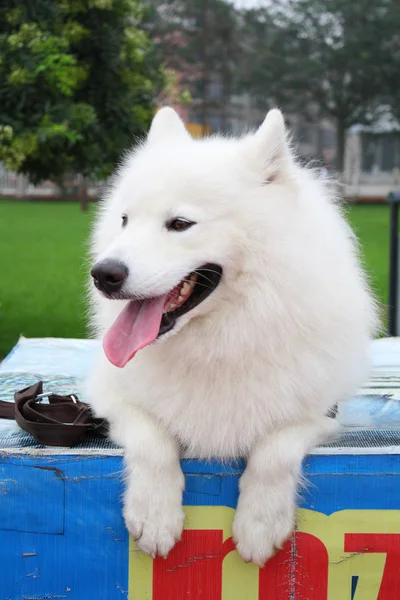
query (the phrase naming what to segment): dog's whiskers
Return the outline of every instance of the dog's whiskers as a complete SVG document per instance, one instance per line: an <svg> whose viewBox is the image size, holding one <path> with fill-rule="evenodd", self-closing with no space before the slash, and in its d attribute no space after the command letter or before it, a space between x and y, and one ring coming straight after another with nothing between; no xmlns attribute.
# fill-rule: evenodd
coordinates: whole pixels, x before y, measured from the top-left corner
<svg viewBox="0 0 400 600"><path fill-rule="evenodd" d="M196 285L201 286L207 288L208 288L208 285L205 284L198 281L197 280ZM185 278L181 280L184 282L191 283L193 283L194 282L190 279Z"/></svg>
<svg viewBox="0 0 400 600"><path fill-rule="evenodd" d="M219 275L219 272L216 270L214 269L202 268L200 269L194 271L194 272L200 274L205 271L208 272L213 273Z"/></svg>
<svg viewBox="0 0 400 600"><path fill-rule="evenodd" d="M205 269L201 269L200 271L193 271L208 281L212 284L214 283L213 280L208 277L207 277L202 273L207 270ZM217 271L214 271L210 269L208 269L208 271L212 273L219 274ZM207 287L209 286L204 286ZM199 283L198 281L197 283Z"/></svg>

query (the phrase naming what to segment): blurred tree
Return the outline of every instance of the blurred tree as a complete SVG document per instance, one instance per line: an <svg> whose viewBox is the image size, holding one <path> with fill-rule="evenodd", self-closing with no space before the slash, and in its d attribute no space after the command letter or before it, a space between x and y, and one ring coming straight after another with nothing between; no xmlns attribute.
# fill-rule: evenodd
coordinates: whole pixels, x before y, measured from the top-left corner
<svg viewBox="0 0 400 600"><path fill-rule="evenodd" d="M143 4L137 0L21 0L17 4L12 0L3 0L0 4L0 157L7 167L29 175L34 182L50 178L62 186L65 179L76 174L82 174L84 197L88 178L105 178L111 172L123 150L131 145L135 136L143 133L148 125L153 111L152 100L162 77L159 62L155 55L154 46L141 26L144 14Z"/></svg>
<svg viewBox="0 0 400 600"><path fill-rule="evenodd" d="M181 85L182 75L173 69L164 66L163 71L164 85L155 99L157 106L166 106L189 105L192 101L192 97L190 91Z"/></svg>
<svg viewBox="0 0 400 600"><path fill-rule="evenodd" d="M151 7L148 30L158 49L159 53L169 70L179 75L179 87L182 93L189 93L194 103L200 110L202 125L207 129L211 112L221 115L221 129L226 129L230 98L234 89L235 67L239 46L237 37L235 37L237 12L233 4L225 0L153 0L148 3Z"/></svg>
<svg viewBox="0 0 400 600"><path fill-rule="evenodd" d="M392 51L396 39L399 44L399 25L400 5L399 0L356 0L282 0L278 3L266 1L262 8L243 11L241 36L243 45L241 72L241 84L260 96L268 96L288 111L302 111L316 117L327 116L336 122L337 147L337 169L343 171L346 130L354 123L370 123L385 91L390 83L398 89L399 64L397 55Z"/></svg>
<svg viewBox="0 0 400 600"><path fill-rule="evenodd" d="M382 42L385 46L387 53L391 55L391 60L387 61L382 64L382 72L384 83L385 100L389 108L391 113L400 124L400 6L393 16L392 28L396 30L396 33L391 35L382 37Z"/></svg>

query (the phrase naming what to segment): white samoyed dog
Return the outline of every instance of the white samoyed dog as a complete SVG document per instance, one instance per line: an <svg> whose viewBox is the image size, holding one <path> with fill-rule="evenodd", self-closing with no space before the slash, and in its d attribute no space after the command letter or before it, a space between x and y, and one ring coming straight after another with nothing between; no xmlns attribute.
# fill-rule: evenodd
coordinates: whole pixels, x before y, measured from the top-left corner
<svg viewBox="0 0 400 600"><path fill-rule="evenodd" d="M194 141L176 113L167 107L156 114L146 141L127 156L103 202L92 234L93 282L91 293L93 324L104 345L88 381L88 396L96 414L109 420L111 438L124 448L127 471L124 513L127 528L145 553L166 556L181 536L184 520L181 498L185 480L180 467L180 455L209 459L247 458L247 466L240 482L240 494L233 526L233 537L242 558L262 566L292 533L295 521L296 489L301 478L301 464L308 451L336 432L336 420L325 415L336 403L352 394L368 374L370 340L378 324L376 309L359 262L354 236L324 185L313 173L299 166L291 153L281 112L271 109L259 130L240 139L213 137Z"/></svg>

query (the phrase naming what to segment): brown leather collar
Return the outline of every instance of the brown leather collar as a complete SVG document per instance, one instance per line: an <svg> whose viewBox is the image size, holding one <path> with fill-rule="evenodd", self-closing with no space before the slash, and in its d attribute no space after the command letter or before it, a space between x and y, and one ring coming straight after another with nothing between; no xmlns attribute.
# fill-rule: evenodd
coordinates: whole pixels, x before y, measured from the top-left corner
<svg viewBox="0 0 400 600"><path fill-rule="evenodd" d="M63 396L55 394L43 394L43 385L41 381L14 394L15 403L0 401L0 418L14 419L22 429L34 436L40 444L52 446L64 446L71 447L80 442L85 435L90 434L105 436L106 432L106 424L104 420L95 418L88 404L82 402L74 395ZM48 397L48 404L40 403L43 397Z"/></svg>

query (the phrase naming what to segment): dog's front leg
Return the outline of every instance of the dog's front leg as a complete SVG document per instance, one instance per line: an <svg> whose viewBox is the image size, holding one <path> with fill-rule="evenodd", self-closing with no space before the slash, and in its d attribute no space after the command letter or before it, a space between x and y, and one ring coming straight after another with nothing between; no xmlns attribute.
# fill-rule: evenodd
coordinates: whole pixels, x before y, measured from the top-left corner
<svg viewBox="0 0 400 600"><path fill-rule="evenodd" d="M124 515L126 526L141 550L154 557L158 555L166 556L180 538L182 533L184 517L182 506L182 494L184 487L184 477L180 467L178 444L165 430L148 415L135 407L127 406L111 419L111 437L125 448L125 461L127 470L126 487L124 498Z"/></svg>
<svg viewBox="0 0 400 600"><path fill-rule="evenodd" d="M240 481L240 493L237 510L233 525L233 536L239 553L246 562L253 562L261 566L280 549L292 533L295 525L296 499L297 487L300 481L302 460L310 449L320 443L338 429L336 423L333 419L325 417L315 421L296 424L277 430L259 441L255 446L249 456L247 467Z"/></svg>

